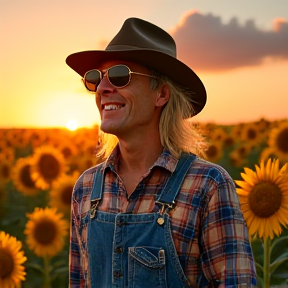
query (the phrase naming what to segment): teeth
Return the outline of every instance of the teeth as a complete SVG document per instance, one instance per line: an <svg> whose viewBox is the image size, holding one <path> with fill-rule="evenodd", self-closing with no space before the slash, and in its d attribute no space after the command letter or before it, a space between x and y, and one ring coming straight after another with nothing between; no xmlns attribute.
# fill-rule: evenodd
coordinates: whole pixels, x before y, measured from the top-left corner
<svg viewBox="0 0 288 288"><path fill-rule="evenodd" d="M121 108L122 106L123 105L110 104L108 105L104 105L104 110L117 110Z"/></svg>

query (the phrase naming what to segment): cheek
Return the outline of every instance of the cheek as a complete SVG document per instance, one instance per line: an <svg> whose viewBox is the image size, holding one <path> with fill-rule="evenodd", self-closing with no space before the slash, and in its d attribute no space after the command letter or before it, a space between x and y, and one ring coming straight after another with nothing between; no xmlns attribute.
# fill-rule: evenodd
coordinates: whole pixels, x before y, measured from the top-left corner
<svg viewBox="0 0 288 288"><path fill-rule="evenodd" d="M100 111L101 108L101 99L98 93L96 93L95 96L95 101L97 106Z"/></svg>

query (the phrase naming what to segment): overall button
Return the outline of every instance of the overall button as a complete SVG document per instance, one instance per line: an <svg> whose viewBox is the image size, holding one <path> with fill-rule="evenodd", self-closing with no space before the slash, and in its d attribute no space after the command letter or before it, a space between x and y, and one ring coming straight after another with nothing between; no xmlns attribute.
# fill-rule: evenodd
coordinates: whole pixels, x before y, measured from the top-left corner
<svg viewBox="0 0 288 288"><path fill-rule="evenodd" d="M118 246L119 247L117 247L113 250L117 253L122 253L123 252L123 248Z"/></svg>
<svg viewBox="0 0 288 288"><path fill-rule="evenodd" d="M128 224L125 222L123 221L125 220L120 219L120 220L116 222L116 225L120 227Z"/></svg>
<svg viewBox="0 0 288 288"><path fill-rule="evenodd" d="M161 217L160 216L157 220L158 225L162 226L164 224L165 220Z"/></svg>
<svg viewBox="0 0 288 288"><path fill-rule="evenodd" d="M120 271L114 271L113 274L113 276L118 278L121 277L122 277L122 272Z"/></svg>

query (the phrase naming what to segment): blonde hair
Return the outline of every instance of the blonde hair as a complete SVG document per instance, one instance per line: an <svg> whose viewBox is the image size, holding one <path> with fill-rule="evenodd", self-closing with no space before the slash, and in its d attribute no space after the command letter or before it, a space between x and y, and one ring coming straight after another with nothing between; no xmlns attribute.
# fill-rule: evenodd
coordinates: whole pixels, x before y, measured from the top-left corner
<svg viewBox="0 0 288 288"><path fill-rule="evenodd" d="M153 88L163 84L168 85L170 93L170 98L163 110L160 119L159 126L159 130L162 146L168 149L175 157L179 158L182 152L186 152L193 153L199 156L204 156L204 151L208 148L204 137L199 132L191 120L194 113L194 110L191 104L190 100L193 96L193 92L181 87L173 82L166 76L157 74L157 77L160 78L158 85L155 83Z"/></svg>
<svg viewBox="0 0 288 288"><path fill-rule="evenodd" d="M204 156L204 151L208 148L204 137L197 131L196 126L191 120L191 115L193 115L193 106L191 114L191 103L190 101L192 92L184 88L179 86L173 82L166 76L161 74L153 69L149 69L156 78L151 78L150 86L151 90L155 90L164 84L168 85L170 92L170 97L161 114L159 125L160 140L163 147L169 150L172 155L179 158L183 151L193 153L199 156ZM102 140L103 145L100 153L104 158L108 157L118 142L118 140L116 136L102 132Z"/></svg>

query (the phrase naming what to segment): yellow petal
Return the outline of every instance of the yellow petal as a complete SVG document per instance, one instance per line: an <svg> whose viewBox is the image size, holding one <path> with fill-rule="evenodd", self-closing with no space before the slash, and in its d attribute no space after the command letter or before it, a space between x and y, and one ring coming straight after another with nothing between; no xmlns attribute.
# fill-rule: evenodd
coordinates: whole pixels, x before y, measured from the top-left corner
<svg viewBox="0 0 288 288"><path fill-rule="evenodd" d="M244 173L241 173L241 177L248 183L252 186L254 186L254 184L253 179Z"/></svg>
<svg viewBox="0 0 288 288"><path fill-rule="evenodd" d="M236 188L236 190L237 194L243 196L247 196L249 194L246 190L238 188Z"/></svg>

